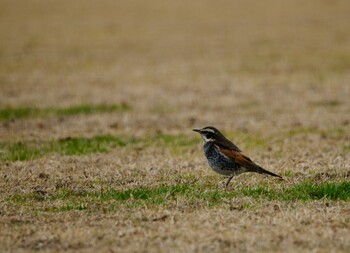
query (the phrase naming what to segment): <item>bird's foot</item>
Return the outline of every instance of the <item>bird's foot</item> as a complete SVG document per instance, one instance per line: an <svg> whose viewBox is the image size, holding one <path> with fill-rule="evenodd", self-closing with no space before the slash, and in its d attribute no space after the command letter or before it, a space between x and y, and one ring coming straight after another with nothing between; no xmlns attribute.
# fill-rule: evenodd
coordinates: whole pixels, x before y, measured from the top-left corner
<svg viewBox="0 0 350 253"><path fill-rule="evenodd" d="M229 189L227 182L227 180L222 180L218 186L218 190L223 191L227 191L228 187Z"/></svg>
<svg viewBox="0 0 350 253"><path fill-rule="evenodd" d="M221 180L219 184L218 185L218 190L223 191L227 190L226 189L226 180Z"/></svg>

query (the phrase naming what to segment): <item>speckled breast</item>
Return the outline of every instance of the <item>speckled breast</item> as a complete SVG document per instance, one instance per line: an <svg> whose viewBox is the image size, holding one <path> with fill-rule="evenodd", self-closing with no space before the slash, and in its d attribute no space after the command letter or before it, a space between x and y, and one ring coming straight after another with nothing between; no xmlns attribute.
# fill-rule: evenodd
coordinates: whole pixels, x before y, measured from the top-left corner
<svg viewBox="0 0 350 253"><path fill-rule="evenodd" d="M231 175L234 173L240 174L239 168L241 167L239 165L235 163L226 156L220 152L218 148L212 143L209 142L204 145L204 152L210 167L216 172L223 175Z"/></svg>

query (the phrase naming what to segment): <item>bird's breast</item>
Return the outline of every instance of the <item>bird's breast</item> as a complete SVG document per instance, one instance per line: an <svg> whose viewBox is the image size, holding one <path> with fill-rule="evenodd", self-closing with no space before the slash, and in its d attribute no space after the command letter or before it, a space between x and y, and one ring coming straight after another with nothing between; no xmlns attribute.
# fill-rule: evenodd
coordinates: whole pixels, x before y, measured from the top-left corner
<svg viewBox="0 0 350 253"><path fill-rule="evenodd" d="M220 152L219 148L215 146L215 145L211 143L208 143L204 145L204 152L208 162L209 166L216 172L223 175L230 175L237 171L238 170L240 166L227 157L227 156Z"/></svg>

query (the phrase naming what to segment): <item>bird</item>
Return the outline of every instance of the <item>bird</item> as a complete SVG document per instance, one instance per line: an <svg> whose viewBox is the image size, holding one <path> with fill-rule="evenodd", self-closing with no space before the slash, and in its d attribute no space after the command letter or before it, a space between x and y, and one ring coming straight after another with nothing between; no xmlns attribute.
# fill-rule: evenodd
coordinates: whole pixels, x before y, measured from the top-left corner
<svg viewBox="0 0 350 253"><path fill-rule="evenodd" d="M276 177L282 180L285 180L280 176L263 168L255 163L238 148L234 143L229 140L216 128L211 126L208 126L201 129L193 129L193 131L198 132L201 136L203 140L203 150L209 165L214 171L220 174L229 177L225 185L225 189L226 189L233 177L245 172L254 172L262 174L265 174Z"/></svg>

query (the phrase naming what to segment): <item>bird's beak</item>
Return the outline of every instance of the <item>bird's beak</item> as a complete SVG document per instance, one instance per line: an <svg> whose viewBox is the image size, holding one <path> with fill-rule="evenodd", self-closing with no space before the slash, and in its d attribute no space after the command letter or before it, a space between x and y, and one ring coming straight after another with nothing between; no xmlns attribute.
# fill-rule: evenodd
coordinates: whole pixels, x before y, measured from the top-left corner
<svg viewBox="0 0 350 253"><path fill-rule="evenodd" d="M193 131L200 133L201 133L201 129L193 129Z"/></svg>

